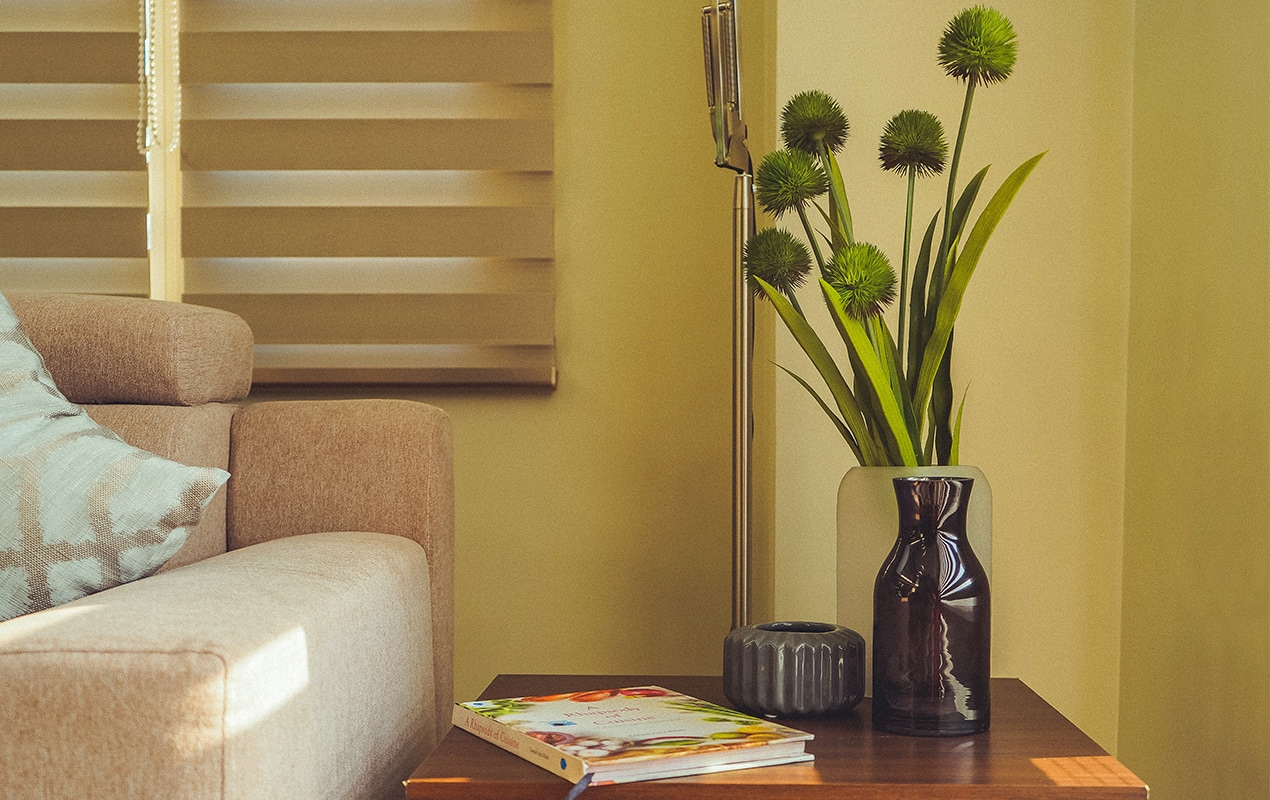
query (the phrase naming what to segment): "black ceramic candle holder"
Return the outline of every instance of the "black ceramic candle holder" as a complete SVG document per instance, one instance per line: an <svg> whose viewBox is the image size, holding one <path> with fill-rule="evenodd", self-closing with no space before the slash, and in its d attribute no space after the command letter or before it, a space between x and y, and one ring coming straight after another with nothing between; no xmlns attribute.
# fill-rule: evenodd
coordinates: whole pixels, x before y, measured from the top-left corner
<svg viewBox="0 0 1270 800"><path fill-rule="evenodd" d="M734 629L726 638L724 645L724 692L730 702L748 713L765 716L820 716L846 712L860 702L864 695L865 642L859 633L838 625L814 622L773 622Z"/></svg>

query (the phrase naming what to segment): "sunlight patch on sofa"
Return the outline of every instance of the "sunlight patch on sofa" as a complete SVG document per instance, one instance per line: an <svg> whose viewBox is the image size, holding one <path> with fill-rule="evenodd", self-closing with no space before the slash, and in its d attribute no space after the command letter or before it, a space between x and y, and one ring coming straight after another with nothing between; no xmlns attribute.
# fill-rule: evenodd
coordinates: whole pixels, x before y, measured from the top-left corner
<svg viewBox="0 0 1270 800"><path fill-rule="evenodd" d="M36 613L28 614L8 620L0 628L0 647L17 644L27 637L56 626L66 623L72 619L96 610L100 606L93 604L85 604L50 608Z"/></svg>
<svg viewBox="0 0 1270 800"><path fill-rule="evenodd" d="M297 627L273 640L250 655L230 665L227 686L227 703L226 734L232 734L249 729L283 707L307 687L309 680L307 639L303 628Z"/></svg>

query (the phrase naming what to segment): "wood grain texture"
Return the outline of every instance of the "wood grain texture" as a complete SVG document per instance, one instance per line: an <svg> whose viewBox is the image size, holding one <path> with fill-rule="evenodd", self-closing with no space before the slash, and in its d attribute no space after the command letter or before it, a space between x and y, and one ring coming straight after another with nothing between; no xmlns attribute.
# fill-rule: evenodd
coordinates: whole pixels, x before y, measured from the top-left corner
<svg viewBox="0 0 1270 800"><path fill-rule="evenodd" d="M550 294L513 295L501 294L186 294L185 302L228 310L248 321L258 344L294 343L315 344L464 344L550 346L554 344L553 321L554 299Z"/></svg>
<svg viewBox="0 0 1270 800"><path fill-rule="evenodd" d="M130 32L39 31L0 31L0 83L84 83L88 84L111 83L135 84L137 80L137 60L138 34Z"/></svg>
<svg viewBox="0 0 1270 800"><path fill-rule="evenodd" d="M186 83L442 82L473 82L551 84L553 74L551 33L544 31L442 31L260 31L190 32L182 34L182 74Z"/></svg>
<svg viewBox="0 0 1270 800"><path fill-rule="evenodd" d="M93 119L0 119L0 170L119 171L145 171L146 165L136 146L137 124L135 120Z"/></svg>
<svg viewBox="0 0 1270 800"><path fill-rule="evenodd" d="M343 207L234 207L183 208L183 248L185 257L430 257L553 258L553 209L541 207L399 207L377 206Z"/></svg>
<svg viewBox="0 0 1270 800"><path fill-rule="evenodd" d="M914 800L1145 800L1148 790L1142 782L1025 685L1016 679L992 680L993 716L991 730L974 736L943 739L913 738L873 732L870 723L870 706L867 698L850 714L836 718L784 720L787 724L816 734L807 749L816 755L813 762L589 789L582 795L597 800L702 800L736 797L751 800ZM512 798L519 800L561 800L571 787L567 782L462 730L452 729L406 784L406 797L421 800L476 800ZM480 697L485 699L652 684L660 685L725 705L720 677L672 676L550 676L500 675Z"/></svg>
<svg viewBox="0 0 1270 800"><path fill-rule="evenodd" d="M187 169L197 171L236 170L435 170L550 171L553 167L552 121L535 119L374 119L257 119L187 120L183 125L183 160Z"/></svg>
<svg viewBox="0 0 1270 800"><path fill-rule="evenodd" d="M0 207L0 258L146 258L146 209L121 207Z"/></svg>

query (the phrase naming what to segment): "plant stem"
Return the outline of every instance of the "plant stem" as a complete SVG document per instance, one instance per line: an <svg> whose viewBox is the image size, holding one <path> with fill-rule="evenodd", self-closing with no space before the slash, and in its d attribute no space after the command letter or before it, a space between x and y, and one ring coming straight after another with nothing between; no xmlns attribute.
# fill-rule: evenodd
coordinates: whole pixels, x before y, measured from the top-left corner
<svg viewBox="0 0 1270 800"><path fill-rule="evenodd" d="M953 218L957 174L977 81L973 76L968 78L966 93L953 156L950 163L944 222L944 230L936 262L932 266L931 277L933 305L928 311L928 320L933 327L935 314L940 306L946 286L951 278L949 265L951 260ZM951 379L950 370L952 351L950 331L949 340L940 360L930 399L931 432L934 436L935 452L934 456L938 462L946 463L951 436ZM923 362L922 371L926 371L927 367ZM922 413L924 409L917 409L917 413Z"/></svg>
<svg viewBox="0 0 1270 800"><path fill-rule="evenodd" d="M797 204L797 210L819 268L822 274L825 267L825 262L817 240L816 232L811 225L806 213L804 203Z"/></svg>
<svg viewBox="0 0 1270 800"><path fill-rule="evenodd" d="M913 167L908 167L908 186L901 272L901 282L899 298L898 345L897 350L903 360L905 356L906 313L908 302L908 272L910 253L910 246L914 200L916 171Z"/></svg>
<svg viewBox="0 0 1270 800"><path fill-rule="evenodd" d="M801 316L806 320L806 316L799 303L792 287L791 290L784 295L790 302L793 307L798 313Z"/></svg>
<svg viewBox="0 0 1270 800"><path fill-rule="evenodd" d="M943 233L937 258L933 265L937 268L932 271L932 279L938 280L938 291L935 295L934 307L938 308L938 302L947 281L946 268L949 251L951 247L952 219L955 198L956 178L976 86L976 79L972 77L967 80L967 87L959 129L952 159L950 163Z"/></svg>

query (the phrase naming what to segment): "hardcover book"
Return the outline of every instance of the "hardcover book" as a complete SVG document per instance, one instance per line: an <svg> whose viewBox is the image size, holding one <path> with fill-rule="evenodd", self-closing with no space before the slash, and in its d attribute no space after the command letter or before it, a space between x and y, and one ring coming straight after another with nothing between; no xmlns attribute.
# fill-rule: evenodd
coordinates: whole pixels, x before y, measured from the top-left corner
<svg viewBox="0 0 1270 800"><path fill-rule="evenodd" d="M803 747L812 735L657 686L640 687L456 703L453 724L576 784L585 779L592 785L638 781L812 760Z"/></svg>

